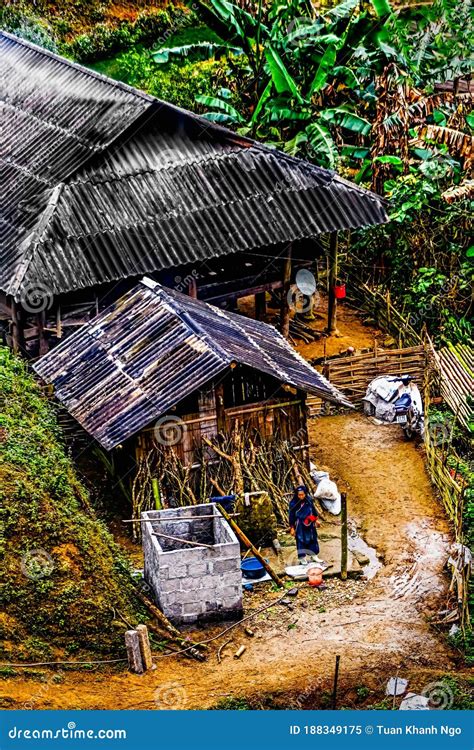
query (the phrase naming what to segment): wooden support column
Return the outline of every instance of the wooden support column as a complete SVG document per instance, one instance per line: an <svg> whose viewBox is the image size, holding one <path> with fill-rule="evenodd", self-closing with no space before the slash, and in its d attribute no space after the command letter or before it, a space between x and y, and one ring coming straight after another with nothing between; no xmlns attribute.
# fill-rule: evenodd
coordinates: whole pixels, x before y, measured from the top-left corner
<svg viewBox="0 0 474 750"><path fill-rule="evenodd" d="M46 354L49 348L48 341L44 330L45 326L45 322L46 316L45 311L41 311L41 312L37 314L38 345L39 356Z"/></svg>
<svg viewBox="0 0 474 750"><path fill-rule="evenodd" d="M218 434L224 433L226 425L225 413L224 400L224 386L223 382L219 382L215 387L215 398L216 418L217 430Z"/></svg>
<svg viewBox="0 0 474 750"><path fill-rule="evenodd" d="M328 297L328 315L327 330L330 335L336 332L337 310L337 302L334 290L336 283L338 271L338 236L337 232L332 232L330 236L329 249Z"/></svg>
<svg viewBox="0 0 474 750"><path fill-rule="evenodd" d="M283 276L282 295L280 315L280 333L287 339L289 335L290 315L290 308L288 300L288 295L290 290L292 265L292 247L291 244L288 248L287 255L284 262Z"/></svg>
<svg viewBox="0 0 474 750"><path fill-rule="evenodd" d="M191 277L189 280L188 285L188 296L193 297L191 298L197 299L197 283L195 278Z"/></svg>
<svg viewBox="0 0 474 750"><path fill-rule="evenodd" d="M255 318L260 321L264 321L266 314L266 293L265 291L259 292L255 294Z"/></svg>
<svg viewBox="0 0 474 750"><path fill-rule="evenodd" d="M24 347L24 342L22 318L22 313L21 308L16 301L12 299L11 305L12 325L12 345L14 353L19 353Z"/></svg>

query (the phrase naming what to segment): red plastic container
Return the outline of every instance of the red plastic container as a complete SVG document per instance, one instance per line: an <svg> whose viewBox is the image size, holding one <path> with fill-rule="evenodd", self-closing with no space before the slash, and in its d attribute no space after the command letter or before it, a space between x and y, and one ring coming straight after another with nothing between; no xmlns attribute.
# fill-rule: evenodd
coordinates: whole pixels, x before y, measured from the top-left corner
<svg viewBox="0 0 474 750"><path fill-rule="evenodd" d="M336 284L333 289L334 293L336 299L342 299L346 297L346 285L343 283L339 284Z"/></svg>

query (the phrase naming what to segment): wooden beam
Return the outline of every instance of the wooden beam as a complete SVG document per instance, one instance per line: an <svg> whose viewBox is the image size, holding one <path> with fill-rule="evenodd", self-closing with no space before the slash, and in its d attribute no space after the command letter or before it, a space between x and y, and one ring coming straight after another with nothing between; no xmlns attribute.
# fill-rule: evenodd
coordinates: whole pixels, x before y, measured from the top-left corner
<svg viewBox="0 0 474 750"><path fill-rule="evenodd" d="M282 285L282 294L280 316L280 333L287 339L289 335L290 315L290 307L288 299L288 295L290 290L291 281L292 259L292 246L289 245L286 257L284 263Z"/></svg>
<svg viewBox="0 0 474 750"><path fill-rule="evenodd" d="M215 403L216 415L217 433L224 433L226 428L226 413L224 401L224 382L218 382L215 387Z"/></svg>
<svg viewBox="0 0 474 750"><path fill-rule="evenodd" d="M22 319L22 313L21 308L16 301L12 299L11 307L12 319L12 345L14 353L18 353L24 348L24 341Z"/></svg>
<svg viewBox="0 0 474 750"><path fill-rule="evenodd" d="M38 348L39 356L46 354L49 348L47 337L46 338L44 327L45 329L45 323L46 315L44 310L37 314L38 343Z"/></svg>
<svg viewBox="0 0 474 750"><path fill-rule="evenodd" d="M255 546L251 542L233 519L218 502L217 506L220 512L234 531L237 536L247 549L249 549L262 565L274 581L280 588L284 588L284 584L277 574Z"/></svg>
<svg viewBox="0 0 474 750"><path fill-rule="evenodd" d="M337 232L330 233L329 254L328 258L329 262L328 285L328 315L327 330L329 334L336 333L337 307L337 302L334 291L336 283L338 271L338 236Z"/></svg>
<svg viewBox="0 0 474 750"><path fill-rule="evenodd" d="M190 277L188 283L188 295L192 298L197 299L198 294L197 291L197 283L195 278L194 277Z"/></svg>
<svg viewBox="0 0 474 750"><path fill-rule="evenodd" d="M266 294L264 290L255 294L255 318L260 321L264 321L265 319L267 310L266 305Z"/></svg>

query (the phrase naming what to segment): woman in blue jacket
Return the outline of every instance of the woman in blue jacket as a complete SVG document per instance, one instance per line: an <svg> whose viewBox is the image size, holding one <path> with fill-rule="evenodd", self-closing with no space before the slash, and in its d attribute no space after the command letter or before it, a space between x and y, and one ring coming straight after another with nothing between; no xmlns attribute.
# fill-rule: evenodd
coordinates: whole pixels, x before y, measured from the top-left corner
<svg viewBox="0 0 474 750"><path fill-rule="evenodd" d="M309 555L311 560L317 562L322 562L318 556L319 550L319 543L316 529L320 524L312 496L308 492L306 486L302 485L295 488L294 495L289 505L289 518L290 532L295 537L298 555L300 564L307 564L306 556Z"/></svg>

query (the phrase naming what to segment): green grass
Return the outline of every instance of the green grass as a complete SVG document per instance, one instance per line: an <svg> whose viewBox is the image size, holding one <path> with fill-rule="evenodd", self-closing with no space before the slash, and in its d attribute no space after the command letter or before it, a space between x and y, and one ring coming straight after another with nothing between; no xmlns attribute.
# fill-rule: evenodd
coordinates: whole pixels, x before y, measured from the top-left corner
<svg viewBox="0 0 474 750"><path fill-rule="evenodd" d="M127 563L103 523L96 518L91 508L88 493L78 479L62 441L54 410L29 372L25 363L4 347L0 347L0 518L3 532L0 540L3 575L1 592L3 608L0 617L0 637L4 639L2 661L48 661L60 658L58 654L68 654L68 647L73 644L72 652L123 653L123 629L116 626L115 611L123 613L126 618L135 619L131 577Z"/></svg>

